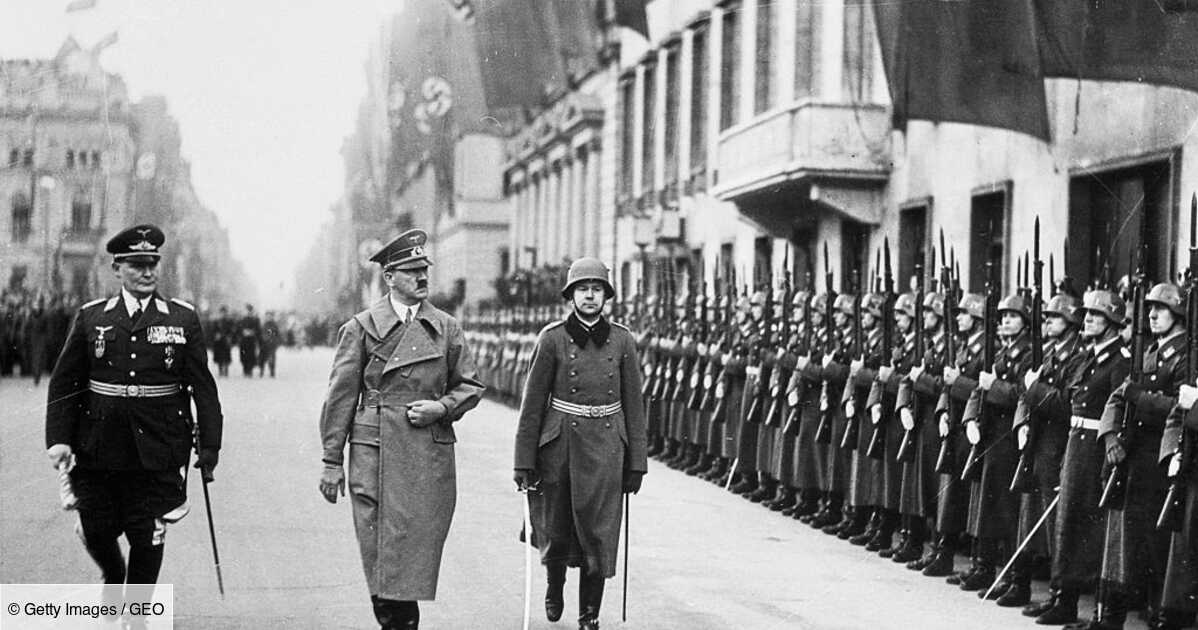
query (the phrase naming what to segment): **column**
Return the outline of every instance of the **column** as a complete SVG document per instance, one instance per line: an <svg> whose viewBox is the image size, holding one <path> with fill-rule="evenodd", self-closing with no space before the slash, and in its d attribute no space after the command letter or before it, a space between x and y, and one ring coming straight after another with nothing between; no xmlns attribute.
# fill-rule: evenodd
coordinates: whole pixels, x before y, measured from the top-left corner
<svg viewBox="0 0 1198 630"><path fill-rule="evenodd" d="M774 81L776 86L777 102L781 107L787 107L794 99L794 67L795 59L798 0L774 0L778 5L777 17L779 21L778 25L775 72Z"/></svg>
<svg viewBox="0 0 1198 630"><path fill-rule="evenodd" d="M707 172L713 172L719 167L719 125L721 101L721 94L720 85L722 62L722 37L724 9L717 7L712 9L709 22L710 28L708 38L709 53L708 98L708 114L706 118L707 130L706 139L708 143L707 160ZM710 187L710 181L706 183Z"/></svg>
<svg viewBox="0 0 1198 630"><path fill-rule="evenodd" d="M678 167L677 180L682 184L688 180L690 172L691 110L694 93L692 78L694 58L693 39L693 31L688 29L683 32L679 54L679 79L678 84L680 92L679 106L679 123L677 131L679 135L678 152Z"/></svg>
<svg viewBox="0 0 1198 630"><path fill-rule="evenodd" d="M838 0L821 5L822 36L820 43L819 57L814 65L819 66L819 77L818 96L823 100L838 102L842 99L842 84L844 69L844 6L843 1Z"/></svg>
<svg viewBox="0 0 1198 630"><path fill-rule="evenodd" d="M741 30L740 45L740 72L741 78L738 110L740 114L739 118L734 125L751 119L755 114L756 41L757 19L757 0L742 0L740 7L742 18L740 25Z"/></svg>

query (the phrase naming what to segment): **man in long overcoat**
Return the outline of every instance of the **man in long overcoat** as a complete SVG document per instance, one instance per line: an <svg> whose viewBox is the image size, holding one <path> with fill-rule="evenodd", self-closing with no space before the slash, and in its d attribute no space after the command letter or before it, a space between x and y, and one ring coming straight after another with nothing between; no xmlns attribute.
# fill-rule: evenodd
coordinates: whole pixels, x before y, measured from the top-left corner
<svg viewBox="0 0 1198 630"><path fill-rule="evenodd" d="M528 489L534 541L549 572L545 614L555 622L562 613L562 591L567 566L580 568L579 601L579 629L596 630L605 579L615 575L622 514L621 493L637 493L647 468L647 435L641 390L641 375L634 337L626 327L608 322L602 315L603 304L615 294L602 261L582 257L571 266L562 295L572 300L574 311L566 320L550 324L539 334L524 391L515 443L514 478L519 488Z"/></svg>
<svg viewBox="0 0 1198 630"><path fill-rule="evenodd" d="M346 478L342 468L345 444L350 442L348 481L357 536L375 615L382 629L417 629L420 615L417 600L434 600L442 552L456 503L456 486L453 424L478 403L484 387L475 377L473 362L457 320L425 301L428 295L426 233L412 229L396 238L371 259L381 264L390 293L342 326L320 424L324 467L320 482L321 493L332 503L345 492Z"/></svg>

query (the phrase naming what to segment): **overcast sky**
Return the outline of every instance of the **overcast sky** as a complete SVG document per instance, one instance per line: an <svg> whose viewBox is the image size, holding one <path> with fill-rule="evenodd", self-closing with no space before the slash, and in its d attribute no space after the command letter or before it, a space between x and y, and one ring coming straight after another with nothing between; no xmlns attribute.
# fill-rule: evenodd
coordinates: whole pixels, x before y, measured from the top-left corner
<svg viewBox="0 0 1198 630"><path fill-rule="evenodd" d="M134 99L150 94L163 94L181 128L184 156L192 165L193 182L202 201L214 211L229 230L232 248L257 284L264 307L280 306L289 297L296 265L309 248L344 184L340 148L342 139L352 131L357 106L365 92L364 64L370 41L384 15L398 9L402 0L98 0L93 10L65 13L69 0L0 0L0 58L51 58L70 34L87 48L110 31L118 30L120 42L103 52L103 66L123 76Z"/></svg>

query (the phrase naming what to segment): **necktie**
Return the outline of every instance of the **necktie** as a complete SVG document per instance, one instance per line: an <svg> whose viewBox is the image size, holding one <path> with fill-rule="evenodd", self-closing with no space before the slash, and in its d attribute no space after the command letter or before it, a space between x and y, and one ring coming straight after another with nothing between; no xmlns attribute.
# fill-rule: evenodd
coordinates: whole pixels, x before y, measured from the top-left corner
<svg viewBox="0 0 1198 630"><path fill-rule="evenodd" d="M142 304L140 300L137 302L137 306L135 310L131 316L133 322L137 322L140 318L143 312Z"/></svg>

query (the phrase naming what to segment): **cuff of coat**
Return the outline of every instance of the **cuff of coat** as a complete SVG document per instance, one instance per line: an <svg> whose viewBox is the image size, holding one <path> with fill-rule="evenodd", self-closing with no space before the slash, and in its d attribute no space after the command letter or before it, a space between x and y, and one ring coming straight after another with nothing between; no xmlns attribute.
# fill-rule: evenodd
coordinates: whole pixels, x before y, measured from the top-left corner
<svg viewBox="0 0 1198 630"><path fill-rule="evenodd" d="M339 456L337 457L332 457L326 454L327 455L321 459L323 463L329 466L343 466L343 458Z"/></svg>
<svg viewBox="0 0 1198 630"><path fill-rule="evenodd" d="M436 400L445 407L446 412L442 419L450 422L454 422L460 419L460 415L455 414L456 407L456 403L452 397L446 396Z"/></svg>

